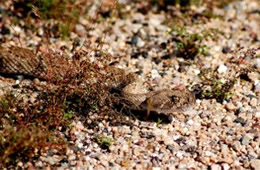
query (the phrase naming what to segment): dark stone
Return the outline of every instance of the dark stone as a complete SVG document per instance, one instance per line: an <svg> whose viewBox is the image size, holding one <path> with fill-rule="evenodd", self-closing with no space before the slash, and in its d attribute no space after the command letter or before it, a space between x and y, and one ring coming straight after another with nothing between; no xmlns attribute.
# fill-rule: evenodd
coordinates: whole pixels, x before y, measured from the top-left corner
<svg viewBox="0 0 260 170"><path fill-rule="evenodd" d="M162 61L161 58L157 57L156 58L152 58L152 62L153 61L157 64L158 64Z"/></svg>
<svg viewBox="0 0 260 170"><path fill-rule="evenodd" d="M223 47L222 51L224 54L229 53L232 51L230 47L228 46L224 46L226 47Z"/></svg>
<svg viewBox="0 0 260 170"><path fill-rule="evenodd" d="M166 49L167 45L165 42L162 42L160 45L160 46L162 49Z"/></svg>
<svg viewBox="0 0 260 170"><path fill-rule="evenodd" d="M166 147L167 151L168 149L172 154L174 150L174 147L171 145L167 145Z"/></svg>
<svg viewBox="0 0 260 170"><path fill-rule="evenodd" d="M248 123L242 118L239 117L234 120L235 123L239 123L243 126L244 126Z"/></svg>
<svg viewBox="0 0 260 170"><path fill-rule="evenodd" d="M182 137L179 138L174 141L177 142L179 144L185 144L186 143L186 139Z"/></svg>
<svg viewBox="0 0 260 170"><path fill-rule="evenodd" d="M147 58L148 57L148 53L144 51L140 52L136 52L131 55L131 58L138 58L140 56L144 56L142 57Z"/></svg>
<svg viewBox="0 0 260 170"><path fill-rule="evenodd" d="M139 75L142 75L143 71L141 70L134 72Z"/></svg>
<svg viewBox="0 0 260 170"><path fill-rule="evenodd" d="M135 45L133 46L137 45L138 39L139 37L135 35L131 38L131 44L132 46Z"/></svg>
<svg viewBox="0 0 260 170"><path fill-rule="evenodd" d="M167 54L163 56L162 55L161 59L170 59L171 57L171 55L169 54Z"/></svg>
<svg viewBox="0 0 260 170"><path fill-rule="evenodd" d="M255 14L260 14L260 9L256 9L251 11L248 13Z"/></svg>
<svg viewBox="0 0 260 170"><path fill-rule="evenodd" d="M1 32L2 35L9 35L10 33L10 29L4 26L3 25Z"/></svg>
<svg viewBox="0 0 260 170"><path fill-rule="evenodd" d="M241 74L240 73L240 78L246 81L250 81L250 80L247 74L245 73Z"/></svg>

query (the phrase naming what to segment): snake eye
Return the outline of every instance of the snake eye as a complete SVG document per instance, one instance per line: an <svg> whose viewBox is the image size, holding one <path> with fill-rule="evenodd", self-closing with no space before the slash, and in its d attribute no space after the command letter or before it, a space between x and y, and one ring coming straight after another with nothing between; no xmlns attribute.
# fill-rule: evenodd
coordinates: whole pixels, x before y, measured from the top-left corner
<svg viewBox="0 0 260 170"><path fill-rule="evenodd" d="M177 103L179 101L179 97L175 96L171 96L170 98L172 103Z"/></svg>

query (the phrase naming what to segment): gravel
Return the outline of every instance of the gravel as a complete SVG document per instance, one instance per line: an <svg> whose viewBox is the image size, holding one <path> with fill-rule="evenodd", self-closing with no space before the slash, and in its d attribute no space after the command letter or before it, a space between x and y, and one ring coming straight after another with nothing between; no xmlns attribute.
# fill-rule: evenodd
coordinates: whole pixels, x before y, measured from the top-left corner
<svg viewBox="0 0 260 170"><path fill-rule="evenodd" d="M255 0L245 0L232 3L223 9L215 9L215 13L221 14L224 18L212 18L203 24L189 25L187 31L193 33L199 33L206 29L218 29L226 34L215 39L211 38L203 39L202 44L208 46L210 55L206 56L199 54L194 60L173 56L173 44L171 40L176 33L168 33L172 28L167 23L170 14L163 11L156 13L153 8L146 14L139 13L128 1L121 2L131 5L125 5L122 10L128 11L125 18L111 18L96 24L94 28L88 31L85 26L90 23L82 15L81 24L76 25L75 33L71 33L71 37L77 37L82 43L87 33L89 37L87 41L88 45L96 45L96 40L107 31L102 49L114 55L114 60L118 62L118 66L130 71L140 73L139 77L153 88L172 88L183 83L192 90L195 85L204 83L200 76L204 68L209 68L218 72L218 80L225 82L231 78L244 67L252 66L256 69L248 74L249 81L237 77L230 99L219 103L215 99L197 98L197 103L194 109L185 113L173 113L173 121L168 123L148 121L134 120L134 126L121 125L113 126L105 120L100 122L92 129L85 126L83 122L75 119L70 130L65 132L64 136L69 136L70 147L66 150L66 155L61 155L57 152L43 153L38 160L25 163L19 162L16 167L29 167L42 168L55 167L59 169L149 169L157 170L162 169L209 169L213 170L244 169L260 169L260 128L259 124L260 118L260 55L259 50L255 57L249 55L245 58L241 57L247 49L260 48L260 15L249 12L260 8L260 4ZM43 31L39 28L39 33L30 35L19 26L13 26L10 30L10 35L4 35L10 45L35 46L41 44ZM63 45L72 50L72 38L66 41L53 38L49 45L51 49L58 49ZM102 148L95 138L98 135L113 140L107 148ZM7 83L0 77L0 96ZM13 37L14 33L21 35L19 42ZM232 56L239 61L239 65L231 62ZM30 99L33 104L37 94L33 94ZM43 43L39 50L46 50L47 46ZM252 33L258 37L257 41L252 40ZM10 25L4 28L9 29ZM238 50L241 46L244 49ZM112 20L113 24L109 25ZM83 49L88 47L82 46Z"/></svg>

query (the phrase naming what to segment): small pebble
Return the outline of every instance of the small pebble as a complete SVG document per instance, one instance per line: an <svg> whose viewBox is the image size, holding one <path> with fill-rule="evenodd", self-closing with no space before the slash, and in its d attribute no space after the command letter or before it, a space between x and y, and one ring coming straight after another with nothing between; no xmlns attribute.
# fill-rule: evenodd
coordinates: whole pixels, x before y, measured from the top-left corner
<svg viewBox="0 0 260 170"><path fill-rule="evenodd" d="M228 70L227 66L226 66L222 64L223 65L220 65L217 71L219 72L217 73L224 73Z"/></svg>
<svg viewBox="0 0 260 170"><path fill-rule="evenodd" d="M254 159L250 161L251 165L251 167L255 170L259 170L260 166L260 159Z"/></svg>
<svg viewBox="0 0 260 170"><path fill-rule="evenodd" d="M229 164L225 163L222 164L222 169L225 170L229 170L230 168Z"/></svg>
<svg viewBox="0 0 260 170"><path fill-rule="evenodd" d="M244 145L248 145L253 138L253 136L249 134L245 134L242 139L242 142L240 142Z"/></svg>
<svg viewBox="0 0 260 170"><path fill-rule="evenodd" d="M235 123L239 123L243 126L245 126L247 122L242 118L239 117L234 120Z"/></svg>
<svg viewBox="0 0 260 170"><path fill-rule="evenodd" d="M250 104L252 107L256 107L258 104L257 98L253 98L250 100Z"/></svg>
<svg viewBox="0 0 260 170"><path fill-rule="evenodd" d="M260 111L259 111L255 113L255 117L258 118L260 118Z"/></svg>
<svg viewBox="0 0 260 170"><path fill-rule="evenodd" d="M70 58L79 50L71 52L72 46L82 49L78 52L87 52L80 61L88 61L98 68L103 68L103 63L112 63L130 72L134 72L147 83L149 89L163 88L170 89L182 84L195 92L197 99L193 111L172 113L173 123L167 120L162 122L157 118L165 114L154 115L148 120L143 120L145 113L135 113L135 111L113 107L113 97L117 98L117 88L115 94L109 96L106 108L100 110L105 116L99 113L99 109L94 112L88 112L92 104L91 100L82 102L88 105L80 109L81 113L78 120L77 115L67 127L59 126L55 127L57 137L68 141L69 146L63 151L38 151L34 153L41 153L39 160L32 159L29 163L16 161L18 169L87 169L150 169L154 170L165 169L211 169L215 170L244 169L259 169L259 139L257 135L259 129L258 120L260 116L259 104L260 88L259 71L260 65L259 50L254 52L253 48L258 48L259 40L258 34L259 15L250 12L260 8L258 0L245 0L237 2L229 2L225 9L212 6L212 12L218 16L224 16L224 19L206 19L200 16L201 10L207 9L206 4L203 8L191 5L191 20L184 18L180 30L177 24L168 23L168 13L173 12L182 20L182 13L177 9L171 7L169 2L153 4L142 1L119 0L120 11L124 16L111 15L110 2L99 6L99 0L90 5L87 11L92 17L97 12L108 18L100 18L91 26L92 21L82 13L79 17L79 23L74 23L75 28L70 31L66 41L62 40L54 23L50 22L50 35L48 45L42 37L45 33L43 22L35 22L35 34L29 29L23 29L25 22L22 18L14 24L8 20L13 20L12 10L2 28L0 38L3 43L9 45L17 45L34 49L39 48L38 54L48 54L52 51ZM51 83L36 79L33 81L37 92L21 98L32 103L38 103L38 96ZM17 85L11 86L17 96L24 90L31 92L35 91L30 86L32 82L25 75L23 80L17 80ZM100 143L106 143L106 137L97 141L95 134L112 137L113 141L108 150L102 148ZM209 48L210 55L204 56L201 52L195 56L184 56L193 51L203 50L200 45L204 45ZM130 121L133 114L133 125L122 125L123 122L116 122L117 111L119 117ZM231 92L229 100L219 101L219 95L223 95L222 88ZM0 76L0 93L4 95L6 86ZM219 82L224 83L235 79L234 85L221 86ZM205 98L203 94L213 92L209 90L215 90L213 96ZM189 45L181 50L174 49L180 45ZM7 111L3 118L8 120L11 118ZM92 83L100 81L94 74ZM92 71L86 68L90 77L92 77ZM19 108L14 107L13 111L19 113ZM197 33L202 35L201 39L197 40ZM116 113L113 117L109 116L111 111ZM6 0L8 5L13 4L11 0ZM71 87L71 93L78 90ZM14 35L15 29L19 36ZM88 91L87 95L91 94L92 90ZM211 35L204 37L204 33ZM87 83L79 81L73 83ZM11 80L13 85L16 79ZM89 24L92 28L87 30ZM101 75L106 73L101 70ZM101 57L103 53L108 55ZM53 102L59 102L56 98ZM109 117L113 121L107 121ZM221 28L220 33L217 28ZM102 40L102 44L97 44ZM62 47L67 47L61 51ZM67 87L65 83L62 87ZM97 96L102 98L107 96ZM75 111L79 109L73 107Z"/></svg>
<svg viewBox="0 0 260 170"><path fill-rule="evenodd" d="M67 158L69 159L67 160L72 161L76 159L76 156L74 155L72 155Z"/></svg>
<svg viewBox="0 0 260 170"><path fill-rule="evenodd" d="M260 58L255 58L254 61L255 66L259 69L260 69Z"/></svg>
<svg viewBox="0 0 260 170"><path fill-rule="evenodd" d="M42 161L37 161L39 162L36 162L35 166L38 167L42 167L43 165Z"/></svg>
<svg viewBox="0 0 260 170"><path fill-rule="evenodd" d="M145 42L140 38L139 37L136 45L138 45L136 46L140 48L144 46L145 44Z"/></svg>
<svg viewBox="0 0 260 170"><path fill-rule="evenodd" d="M217 164L214 164L210 166L210 169L213 170L222 170L221 166Z"/></svg>
<svg viewBox="0 0 260 170"><path fill-rule="evenodd" d="M231 103L228 103L224 106L226 107L228 111L234 111L236 108L233 103L229 102Z"/></svg>
<svg viewBox="0 0 260 170"><path fill-rule="evenodd" d="M258 73L254 72L252 72L248 73L248 75L249 79L253 82L260 80L260 75Z"/></svg>

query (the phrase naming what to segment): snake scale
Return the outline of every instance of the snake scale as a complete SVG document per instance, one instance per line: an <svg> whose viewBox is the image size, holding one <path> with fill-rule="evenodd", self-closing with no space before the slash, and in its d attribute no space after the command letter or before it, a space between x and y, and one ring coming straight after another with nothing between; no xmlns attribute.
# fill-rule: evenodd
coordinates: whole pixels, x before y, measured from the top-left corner
<svg viewBox="0 0 260 170"><path fill-rule="evenodd" d="M121 85L123 79L127 79L128 81L124 86L119 88L121 97L125 100L122 100L123 104L132 109L145 111L146 110L153 111L159 113L170 114L174 112L184 111L189 109L194 106L196 100L194 94L185 87L180 86L176 88L172 89L165 89L150 91L143 87L141 82L134 73L126 74L124 70L110 66L109 66L114 73L114 76L121 77L115 79L117 82L110 86L116 88ZM28 49L19 47L12 46L10 47L0 47L0 75L6 74L30 76L36 78L44 78L46 71L46 64L42 58L38 56Z"/></svg>

